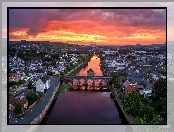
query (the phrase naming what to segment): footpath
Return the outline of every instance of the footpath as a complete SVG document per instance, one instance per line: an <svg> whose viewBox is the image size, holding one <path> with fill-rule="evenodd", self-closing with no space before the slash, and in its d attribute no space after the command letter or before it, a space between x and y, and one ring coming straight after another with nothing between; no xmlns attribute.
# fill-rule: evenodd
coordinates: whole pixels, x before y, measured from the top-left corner
<svg viewBox="0 0 174 132"><path fill-rule="evenodd" d="M76 67L70 71L64 76L66 76L70 74L75 70L84 64L82 63L80 64Z"/></svg>

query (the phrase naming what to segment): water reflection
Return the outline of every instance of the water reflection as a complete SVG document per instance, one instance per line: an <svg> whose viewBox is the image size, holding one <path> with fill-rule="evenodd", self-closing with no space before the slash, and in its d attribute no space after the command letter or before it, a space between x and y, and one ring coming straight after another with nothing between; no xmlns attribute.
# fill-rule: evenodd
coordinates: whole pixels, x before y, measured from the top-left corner
<svg viewBox="0 0 174 132"><path fill-rule="evenodd" d="M86 86L81 86L80 89L78 88L77 84L77 80L74 79L73 82L73 90L67 91L61 94L54 103L55 103L51 110L49 115L47 119L45 119L44 124L124 124L124 122L121 118L122 115L120 115L120 109L116 108L119 106L115 106L114 100L111 98L111 92L105 92L104 90L108 91L106 83L106 81L103 81L102 85L104 86L102 92L100 92L99 83L99 80L96 80L95 85L97 86L94 88L91 86L92 82L91 80L88 81L89 85L90 86L84 87ZM94 71L96 76L103 76L103 74L99 66L100 62L100 58L96 57L98 56L93 56L88 64L85 68L81 69L79 73L75 74L78 76L87 76L87 72L91 67ZM82 84L85 82L82 80L80 80L80 83ZM99 92L92 92L90 91L94 90ZM75 90L80 90L79 91L73 91ZM86 92L82 92L85 91L86 89Z"/></svg>
<svg viewBox="0 0 174 132"><path fill-rule="evenodd" d="M95 76L103 76L103 74L101 70L100 69L100 65L99 67L100 62L100 58L98 56L94 55L91 59L89 63L88 61L88 66L85 67L80 70L76 75L79 76L87 76L87 71L91 68L92 68L95 74Z"/></svg>
<svg viewBox="0 0 174 132"><path fill-rule="evenodd" d="M110 92L89 92L91 91L86 92L78 91L80 92L72 91L67 91L64 93L57 99L53 109L46 123L47 124L121 124L121 120L119 116L119 114L116 108L115 107L114 102L110 100Z"/></svg>
<svg viewBox="0 0 174 132"><path fill-rule="evenodd" d="M90 68L93 69L95 77L96 76L103 76L103 74L101 70L100 69L100 58L96 55L94 55L88 63L88 65L80 70L76 75L77 76L87 76L87 72ZM92 86L93 81L92 80L88 80L88 82L87 80L88 86L83 86L85 82L83 79L79 81L75 79L73 79L73 89L76 90L100 90L101 86L99 83L100 83L100 80L95 80L95 87ZM108 81L104 80L102 82L102 88L106 90L107 88L107 82Z"/></svg>

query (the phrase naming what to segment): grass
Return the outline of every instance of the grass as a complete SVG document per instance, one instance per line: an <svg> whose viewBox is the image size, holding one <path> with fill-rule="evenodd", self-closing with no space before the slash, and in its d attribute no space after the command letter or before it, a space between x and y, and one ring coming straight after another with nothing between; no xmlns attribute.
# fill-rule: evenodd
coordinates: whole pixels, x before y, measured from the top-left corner
<svg viewBox="0 0 174 132"><path fill-rule="evenodd" d="M69 84L63 84L60 86L59 87L54 97L55 98L56 98L64 91L70 88L72 86Z"/></svg>
<svg viewBox="0 0 174 132"><path fill-rule="evenodd" d="M80 66L79 68L78 68L68 75L74 76L78 73L81 68Z"/></svg>

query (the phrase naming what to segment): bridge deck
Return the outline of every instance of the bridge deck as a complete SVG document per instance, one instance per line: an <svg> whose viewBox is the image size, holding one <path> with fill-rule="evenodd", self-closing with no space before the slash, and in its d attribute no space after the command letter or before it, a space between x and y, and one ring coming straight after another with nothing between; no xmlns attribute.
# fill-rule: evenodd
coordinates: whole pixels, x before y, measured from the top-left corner
<svg viewBox="0 0 174 132"><path fill-rule="evenodd" d="M61 76L61 78L66 79L110 79L113 77L107 76Z"/></svg>

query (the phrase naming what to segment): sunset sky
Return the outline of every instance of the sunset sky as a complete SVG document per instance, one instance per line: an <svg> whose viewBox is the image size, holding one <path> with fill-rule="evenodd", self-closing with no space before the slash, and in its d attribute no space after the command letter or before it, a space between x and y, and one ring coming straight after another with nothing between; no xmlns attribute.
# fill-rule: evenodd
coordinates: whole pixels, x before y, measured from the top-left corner
<svg viewBox="0 0 174 132"><path fill-rule="evenodd" d="M166 10L162 9L155 10L153 9L91 9L34 9L10 9L9 16L9 40L19 40L24 39L33 41L38 40L59 41L71 43L86 44L96 43L97 44L136 44L138 43L143 44L162 43L166 43ZM103 4L98 2L91 6L95 6ZM52 6L57 4L50 2L49 4ZM90 7L91 3L88 3L85 5ZM142 2L140 5L147 5ZM7 29L3 28L2 33ZM58 5L62 6L64 4L62 1L62 5L60 4ZM41 4L37 3L36 2L36 6ZM41 5L46 6L43 2ZM166 7L162 2L162 6ZM111 5L111 2L107 4ZM167 6L170 6L170 2ZM76 6L80 6L77 3ZM172 34L169 36L173 36Z"/></svg>
<svg viewBox="0 0 174 132"><path fill-rule="evenodd" d="M165 43L166 39L166 9L104 9L10 9L9 14L9 40L19 40L23 39L30 40L39 40L58 41L72 43L87 44L91 43L106 44L135 44L139 43L142 44L161 43Z"/></svg>

